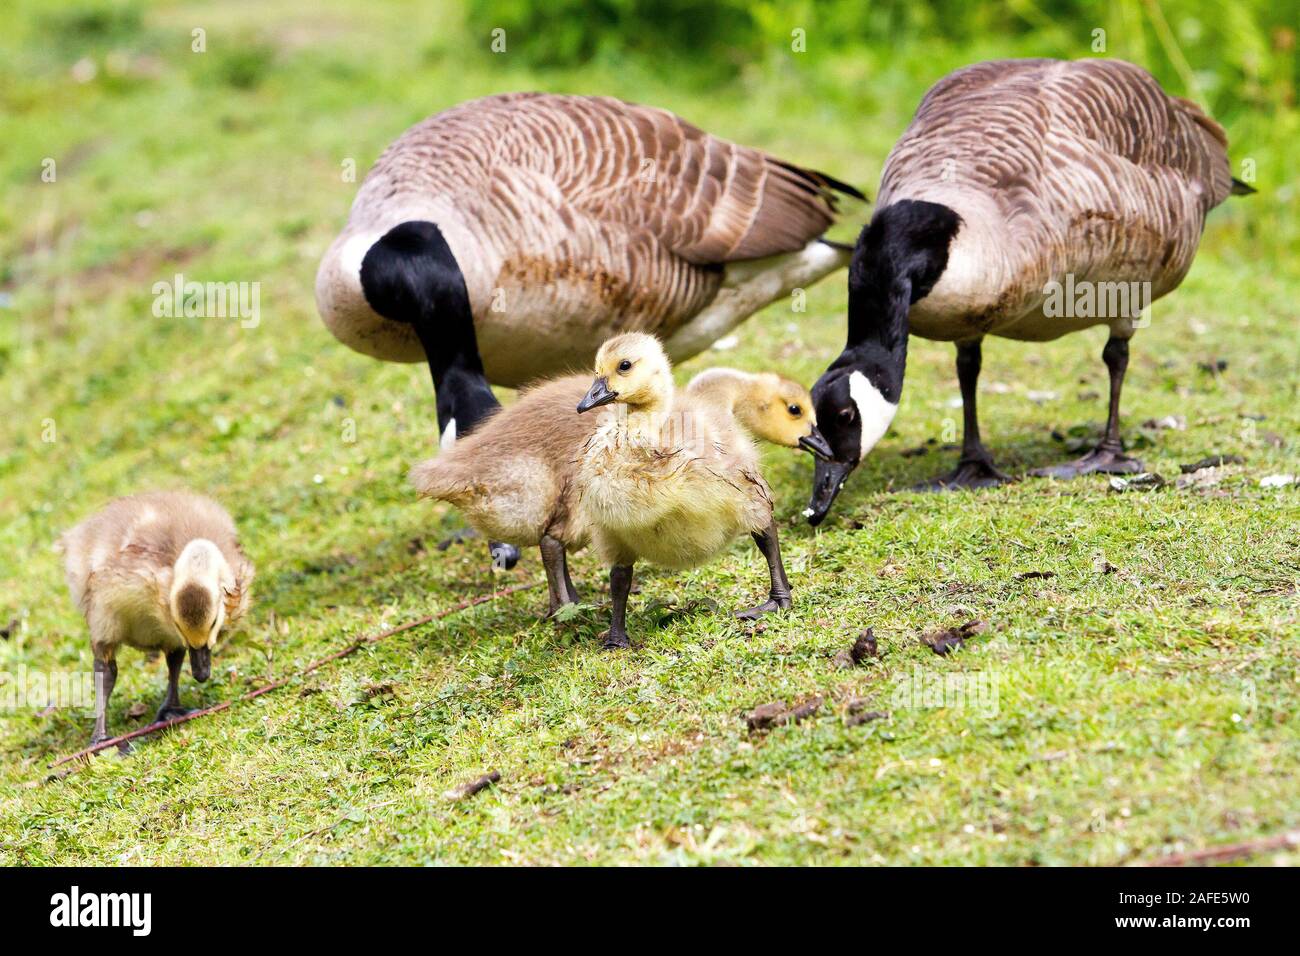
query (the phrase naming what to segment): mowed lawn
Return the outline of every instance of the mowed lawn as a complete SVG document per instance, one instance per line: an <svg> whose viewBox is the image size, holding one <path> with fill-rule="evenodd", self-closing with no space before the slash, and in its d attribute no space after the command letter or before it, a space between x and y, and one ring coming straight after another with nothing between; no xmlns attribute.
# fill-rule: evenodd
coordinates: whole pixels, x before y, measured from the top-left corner
<svg viewBox="0 0 1300 956"><path fill-rule="evenodd" d="M588 604L561 624L541 620L545 590L517 592L394 636L265 695L51 779L51 761L87 743L91 712L24 703L0 719L0 863L885 863L1114 864L1273 836L1300 827L1300 652L1296 641L1300 490L1260 480L1298 472L1296 192L1281 163L1289 131L1260 116L1229 124L1234 156L1258 159L1260 193L1214 212L1194 270L1136 338L1125 392L1124 435L1166 487L1116 492L1101 475L1064 483L1031 479L993 491L928 496L903 489L952 465L960 411L950 345L914 340L898 420L816 532L802 521L813 470L809 457L765 449L796 607L753 628L725 613L758 600L767 585L761 557L743 540L713 565L680 575L642 569L629 620L634 652L601 654L606 572L588 553L575 559L575 579ZM53 539L117 494L182 485L217 496L235 516L258 574L247 626L218 651L209 684L181 683L187 705L214 705L285 676L361 637L543 575L533 552L513 572L491 573L480 540L437 548L462 523L451 509L414 500L404 472L436 443L432 390L424 367L378 364L339 345L316 318L312 289L317 259L343 221L358 180L388 141L426 114L480 94L526 88L607 93L667 107L709 129L875 190L882 161L928 84L964 62L1031 48L885 50L876 61L758 68L720 89L690 89L633 67L531 75L424 4L352 11L341 1L296 14L291 3L159 6L99 19L23 1L0 12L0 293L0 627L0 673L77 674L92 668L87 628L68 597ZM1050 343L986 342L981 397L984 439L1015 474L1071 456L1105 419L1102 330ZM708 352L679 369L679 381L712 364L778 369L811 384L844 342L844 274L810 289L805 312L779 302L740 327L734 349ZM154 316L154 283L186 280L260 283L260 321ZM163 665L126 650L109 720L118 732L143 725L164 692ZM744 715L760 704L817 697L824 704L806 721L751 734ZM950 656L933 654L921 634L977 618L988 628ZM868 626L879 639L880 658L846 669L834 660ZM1243 459L1179 487L1180 466L1214 454ZM466 800L447 791L494 769L501 781ZM207 53L191 52L193 28L205 29ZM849 705L887 716L855 723ZM1297 862L1273 851L1255 862Z"/></svg>

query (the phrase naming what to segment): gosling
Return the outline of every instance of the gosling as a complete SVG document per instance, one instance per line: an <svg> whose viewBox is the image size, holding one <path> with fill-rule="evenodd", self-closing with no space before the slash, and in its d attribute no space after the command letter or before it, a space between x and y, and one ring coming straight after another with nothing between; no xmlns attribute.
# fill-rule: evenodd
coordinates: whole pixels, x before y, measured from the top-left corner
<svg viewBox="0 0 1300 956"><path fill-rule="evenodd" d="M469 524L484 536L520 547L538 546L548 581L549 615L580 598L569 574L567 552L587 546L590 534L576 506L576 480L580 455L601 423L596 416L577 415L573 408L586 392L590 376L564 376L523 391L513 405L500 410L434 458L415 464L408 477L421 496L451 503L461 511ZM729 369L709 369L694 378L687 390L732 408L756 437L829 457L831 450L816 428L811 398L805 387L774 374L751 375Z"/></svg>
<svg viewBox="0 0 1300 956"><path fill-rule="evenodd" d="M56 545L65 554L65 570L72 598L86 618L90 632L96 681L95 720L91 747L107 739L106 714L117 676L117 651L122 645L165 654L168 673L167 692L154 720L163 721L189 713L180 705L178 682L187 649L193 678L202 683L210 677L211 651L221 631L230 629L248 610L254 569L239 546L235 525L227 512L213 500L190 492L152 492L117 499L64 534Z"/></svg>
<svg viewBox="0 0 1300 956"><path fill-rule="evenodd" d="M581 398L590 379L586 376L568 376L551 380L520 393L517 402L497 411L434 458L415 464L408 477L421 496L449 502L461 511L468 523L487 538L520 547L538 545L547 576L550 615L564 604L580 600L567 568L567 549L584 547L589 539L574 510L572 487L576 458L597 424L574 413L574 404Z"/></svg>
<svg viewBox="0 0 1300 956"><path fill-rule="evenodd" d="M806 400L791 401L778 387L769 399L765 391L782 382L777 376L747 376L728 369L701 374L685 391L675 391L670 363L658 339L642 333L630 333L608 340L597 353L594 381L577 408L580 413L616 402L619 411L607 411L579 458L577 480L579 512L599 552L611 565L612 620L603 645L610 649L631 647L626 630L626 604L637 559L679 570L701 564L718 555L738 534L749 532L767 562L771 581L768 601L736 615L748 619L791 606L790 587L781 560L771 492L761 474L750 430L792 447L799 445L824 454L826 449Z"/></svg>

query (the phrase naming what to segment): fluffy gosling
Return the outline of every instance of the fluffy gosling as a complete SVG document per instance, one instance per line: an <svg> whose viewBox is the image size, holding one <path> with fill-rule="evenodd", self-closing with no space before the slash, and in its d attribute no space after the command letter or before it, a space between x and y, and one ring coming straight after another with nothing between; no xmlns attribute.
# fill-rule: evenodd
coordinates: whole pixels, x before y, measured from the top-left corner
<svg viewBox="0 0 1300 956"><path fill-rule="evenodd" d="M699 565L718 555L738 533L749 532L768 563L771 584L768 601L737 614L746 619L791 606L791 591L782 565L770 491L759 470L758 457L749 431L777 443L827 453L805 391L791 392L789 383L775 375L747 375L729 369L703 373L684 391L675 390L669 361L657 338L634 332L607 340L596 357L594 382L577 408L581 412L616 403L621 410L606 412L580 457L577 482L580 515L601 555L611 564L612 621L604 642L606 649L631 646L626 630L626 604L637 559L676 569Z"/></svg>
<svg viewBox="0 0 1300 956"><path fill-rule="evenodd" d="M72 598L86 618L90 631L96 679L95 720L91 746L107 739L106 710L117 676L116 654L122 645L165 654L169 687L155 720L165 720L188 713L180 704L177 684L187 649L194 679L202 683L210 677L211 651L220 633L237 622L249 607L254 569L239 547L236 529L230 515L213 500L190 492L154 492L119 498L63 535L56 546L65 554L65 570Z"/></svg>

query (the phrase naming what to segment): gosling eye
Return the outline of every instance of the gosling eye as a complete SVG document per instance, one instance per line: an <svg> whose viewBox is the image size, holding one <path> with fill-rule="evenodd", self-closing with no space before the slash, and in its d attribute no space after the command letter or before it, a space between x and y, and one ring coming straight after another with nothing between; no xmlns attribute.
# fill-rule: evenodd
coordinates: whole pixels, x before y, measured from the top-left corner
<svg viewBox="0 0 1300 956"><path fill-rule="evenodd" d="M799 404L790 404L788 407L788 411L792 417L798 418L802 415L803 411Z"/></svg>
<svg viewBox="0 0 1300 956"><path fill-rule="evenodd" d="M839 420L846 423L851 422L854 417L855 412L854 407L850 406L841 409L838 414Z"/></svg>
<svg viewBox="0 0 1300 956"><path fill-rule="evenodd" d="M621 373L625 373L631 370L633 364L630 360L624 359L618 364L618 371Z"/></svg>

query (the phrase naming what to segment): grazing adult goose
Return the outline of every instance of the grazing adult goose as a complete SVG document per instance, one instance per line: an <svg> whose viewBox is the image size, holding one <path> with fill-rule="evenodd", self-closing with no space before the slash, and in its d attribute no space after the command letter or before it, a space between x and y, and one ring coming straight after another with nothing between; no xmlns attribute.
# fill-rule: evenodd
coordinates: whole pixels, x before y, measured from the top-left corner
<svg viewBox="0 0 1300 956"><path fill-rule="evenodd" d="M675 360L695 355L758 309L848 263L850 250L819 239L833 222L839 194L862 199L860 192L830 177L710 135L665 111L602 97L518 93L480 98L435 115L408 130L384 152L359 188L346 226L328 249L317 273L316 292L319 313L335 337L359 352L388 361L427 362L434 381L438 422L444 445L470 430L497 405L488 382L509 387L590 364L599 344L614 333L637 330L656 334Z"/></svg>
<svg viewBox="0 0 1300 956"><path fill-rule="evenodd" d="M722 370L685 390L675 390L669 361L657 338L630 332L603 343L595 362L595 380L577 407L579 413L618 402L620 412L608 414L581 451L576 480L578 509L598 551L611 565L612 624L603 642L606 648L630 647L625 621L634 563L640 559L671 568L689 568L714 558L739 534L749 532L768 564L771 585L768 600L737 615L748 619L791 606L791 592L782 564L770 490L759 470L757 453L744 421L761 432L772 426L774 440L795 447L818 433L805 411L773 407L787 399L776 376L745 380L731 370ZM777 386L768 399L752 400L770 385Z"/></svg>
<svg viewBox="0 0 1300 956"><path fill-rule="evenodd" d="M1099 59L1078 61L1032 60L986 62L956 71L931 88L887 160L873 219L861 234L849 269L848 345L813 388L820 427L836 453L834 462L819 462L808 516L812 525L821 522L847 476L890 426L901 395L909 334L955 343L965 422L957 469L931 485L947 488L996 484L1006 480L981 442L976 411L976 386L985 334L1037 343L1101 323L1111 331L1102 355L1111 379L1109 413L1103 441L1084 458L1041 472L1059 477L1140 470L1140 463L1122 453L1118 409L1130 342L1142 308L1177 287L1192 264L1207 213L1233 192L1252 191L1231 178L1224 131L1193 102L1166 94L1149 73L1127 62ZM1061 293L1090 289L1093 299L1061 303Z"/></svg>
<svg viewBox="0 0 1300 956"><path fill-rule="evenodd" d="M71 595L89 625L96 678L95 722L91 745L107 739L106 712L117 676L116 654L121 646L165 653L168 673L167 693L155 719L164 720L186 713L179 702L178 681L187 650L194 679L203 683L210 676L210 654L219 634L237 622L249 607L254 569L240 548L234 523L227 512L213 500L190 492L152 492L117 499L64 534L59 540Z"/></svg>

